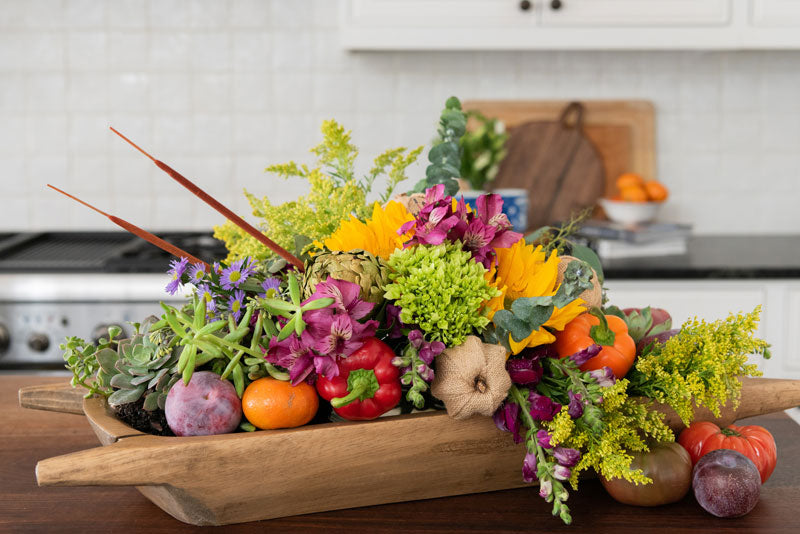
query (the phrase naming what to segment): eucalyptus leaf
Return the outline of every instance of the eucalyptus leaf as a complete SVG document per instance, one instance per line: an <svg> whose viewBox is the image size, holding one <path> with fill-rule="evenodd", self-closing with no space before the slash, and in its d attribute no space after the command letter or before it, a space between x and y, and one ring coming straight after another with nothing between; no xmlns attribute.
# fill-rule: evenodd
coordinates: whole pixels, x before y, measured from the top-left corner
<svg viewBox="0 0 800 534"><path fill-rule="evenodd" d="M523 297L517 299L512 303L511 310L514 316L523 322L529 330L525 336L519 337L512 334L515 340L520 341L529 335L533 331L537 330L551 317L554 310L553 297Z"/></svg>
<svg viewBox="0 0 800 534"><path fill-rule="evenodd" d="M511 336L515 341L520 342L529 336L533 330L533 329L526 324L526 322L518 318L508 310L500 310L495 313L493 320L495 323L503 329L509 332Z"/></svg>
<svg viewBox="0 0 800 534"><path fill-rule="evenodd" d="M596 253L590 248L584 245L575 243L571 243L572 255L573 256L589 264L596 272L600 283L604 283L604 274L601 262Z"/></svg>

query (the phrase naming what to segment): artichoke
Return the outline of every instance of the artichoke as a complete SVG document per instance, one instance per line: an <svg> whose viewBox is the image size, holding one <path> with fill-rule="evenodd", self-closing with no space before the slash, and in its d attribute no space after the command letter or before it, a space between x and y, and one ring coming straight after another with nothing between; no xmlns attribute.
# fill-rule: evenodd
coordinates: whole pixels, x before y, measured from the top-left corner
<svg viewBox="0 0 800 534"><path fill-rule="evenodd" d="M383 302L384 286L388 281L386 265L384 261L370 253L362 250L354 250L349 252L333 251L317 255L307 264L303 279L303 292L304 298L311 297L318 283L324 281L329 277L358 284L360 288L360 299L379 305Z"/></svg>

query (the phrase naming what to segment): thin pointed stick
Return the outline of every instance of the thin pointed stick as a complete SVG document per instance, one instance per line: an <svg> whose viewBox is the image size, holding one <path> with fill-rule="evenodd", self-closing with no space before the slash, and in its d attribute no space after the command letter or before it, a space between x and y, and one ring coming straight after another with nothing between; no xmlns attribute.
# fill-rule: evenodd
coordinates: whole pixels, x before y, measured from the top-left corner
<svg viewBox="0 0 800 534"><path fill-rule="evenodd" d="M186 257L193 264L198 263L202 264L207 272L211 273L211 267L205 262L199 259L177 247L165 241L149 232L122 219L107 213L68 193L48 183L48 187L105 216L113 222L127 231L145 240L178 258Z"/></svg>
<svg viewBox="0 0 800 534"><path fill-rule="evenodd" d="M191 181L161 161L156 159L111 126L112 131L151 160L163 171L237 226L297 268L300 272L304 271L303 262L266 236L211 196Z"/></svg>

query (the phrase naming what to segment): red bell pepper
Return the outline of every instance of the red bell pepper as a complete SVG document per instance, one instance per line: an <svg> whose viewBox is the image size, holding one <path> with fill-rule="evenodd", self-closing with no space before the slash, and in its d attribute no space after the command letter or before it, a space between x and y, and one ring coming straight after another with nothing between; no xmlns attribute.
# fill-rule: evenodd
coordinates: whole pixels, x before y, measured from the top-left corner
<svg viewBox="0 0 800 534"><path fill-rule="evenodd" d="M349 420L367 420L374 419L393 408L399 403L402 394L399 369L391 363L395 355L389 346L376 338L372 337L366 339L361 347L348 357L338 362L339 375L332 378L318 377L316 387L320 396L329 401L338 415Z"/></svg>

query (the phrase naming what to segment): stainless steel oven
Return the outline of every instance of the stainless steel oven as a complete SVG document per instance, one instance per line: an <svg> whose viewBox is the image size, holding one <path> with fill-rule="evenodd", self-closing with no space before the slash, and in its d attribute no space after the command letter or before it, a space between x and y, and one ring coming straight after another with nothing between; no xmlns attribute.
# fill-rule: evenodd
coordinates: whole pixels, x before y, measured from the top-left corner
<svg viewBox="0 0 800 534"><path fill-rule="evenodd" d="M160 314L160 302L182 302L182 295L170 296L164 289L168 281L169 256L148 243L124 233L44 232L0 235L0 371L23 370L27 371L64 369L64 363L59 346L67 336L73 335L89 340L105 335L110 324L119 325L127 334L131 332L130 322L138 322L151 314ZM209 263L224 258L225 250L223 244L206 234L186 233L172 233L160 236Z"/></svg>

